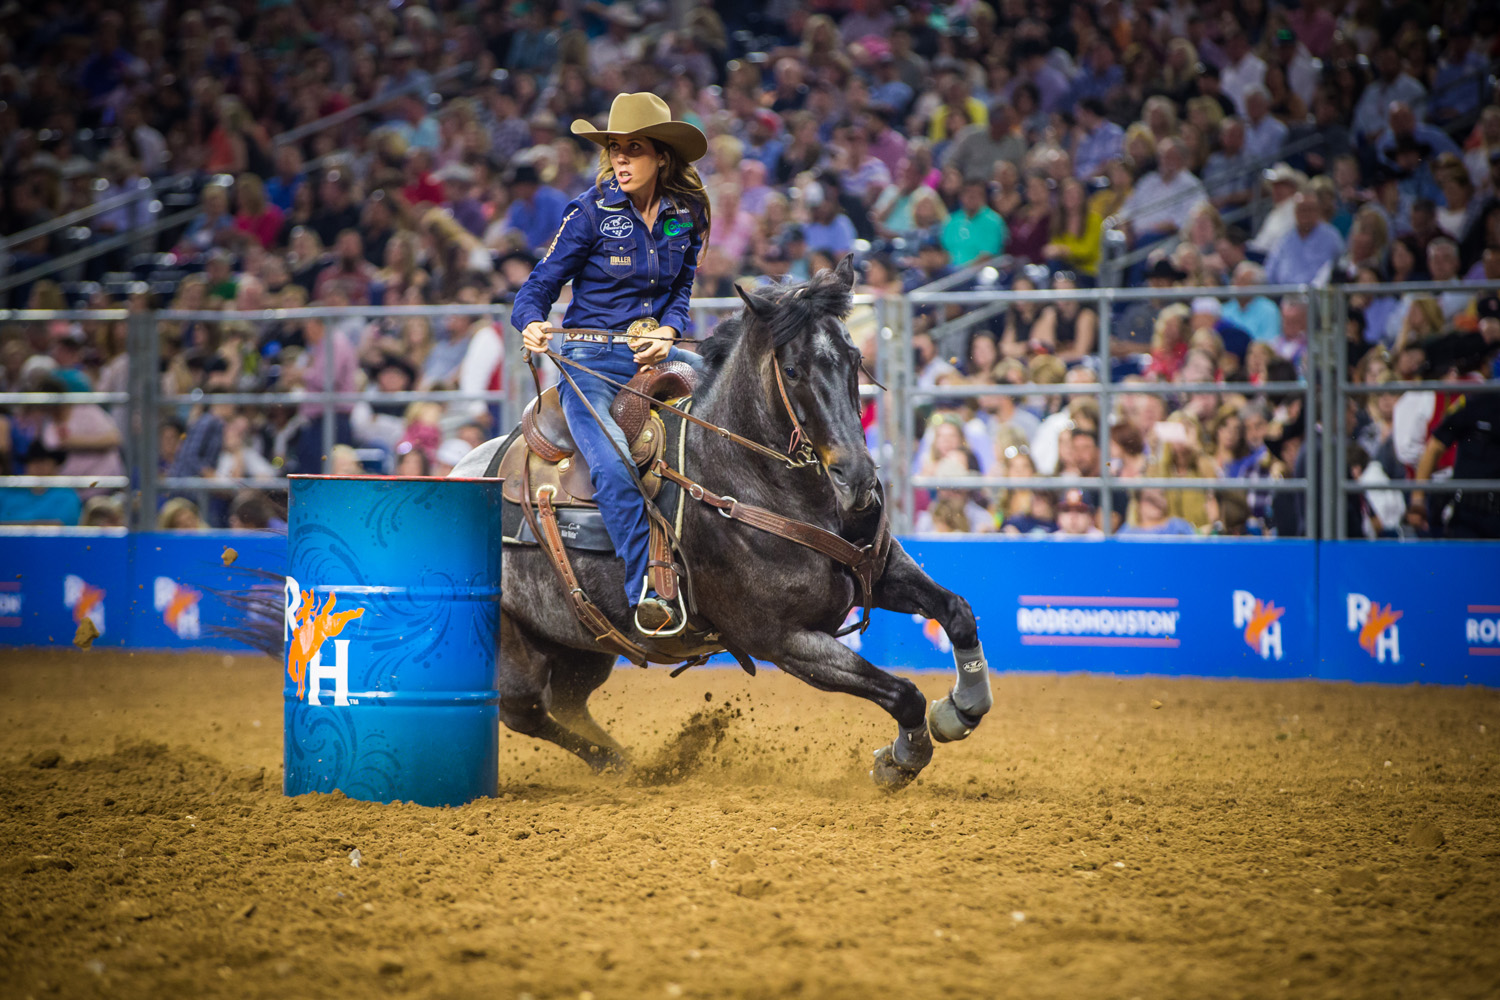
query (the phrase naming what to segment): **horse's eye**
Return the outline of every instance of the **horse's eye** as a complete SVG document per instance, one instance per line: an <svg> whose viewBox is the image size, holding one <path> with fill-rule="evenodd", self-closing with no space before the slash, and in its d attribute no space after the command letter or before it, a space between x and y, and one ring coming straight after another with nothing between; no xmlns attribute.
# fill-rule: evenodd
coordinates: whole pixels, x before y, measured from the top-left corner
<svg viewBox="0 0 1500 1000"><path fill-rule="evenodd" d="M784 366L784 372L789 379L795 380L799 377L797 369L791 365Z"/></svg>

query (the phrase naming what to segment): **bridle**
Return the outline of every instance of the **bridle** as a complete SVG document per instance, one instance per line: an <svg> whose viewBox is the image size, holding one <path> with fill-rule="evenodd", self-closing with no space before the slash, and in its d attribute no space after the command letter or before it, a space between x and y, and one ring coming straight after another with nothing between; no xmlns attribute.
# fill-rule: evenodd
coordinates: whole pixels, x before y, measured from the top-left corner
<svg viewBox="0 0 1500 1000"><path fill-rule="evenodd" d="M787 456L797 456L798 460L797 464L788 463L793 469L814 464L822 465L804 431L791 401L785 385L779 360L773 352L771 361L778 392L786 414L793 428L787 449Z"/></svg>

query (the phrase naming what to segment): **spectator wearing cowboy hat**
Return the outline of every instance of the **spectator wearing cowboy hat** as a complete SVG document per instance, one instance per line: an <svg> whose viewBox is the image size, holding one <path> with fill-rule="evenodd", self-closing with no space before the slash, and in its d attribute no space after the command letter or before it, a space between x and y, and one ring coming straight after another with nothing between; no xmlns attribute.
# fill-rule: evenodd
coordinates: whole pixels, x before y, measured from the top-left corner
<svg viewBox="0 0 1500 1000"><path fill-rule="evenodd" d="M1272 206L1249 245L1250 249L1260 254L1269 254L1279 243L1283 237L1295 227L1295 197L1307 187L1307 176L1282 161L1264 172L1263 179L1272 196Z"/></svg>
<svg viewBox="0 0 1500 1000"><path fill-rule="evenodd" d="M1117 355L1149 353L1154 334L1157 316L1171 300L1136 300L1127 308L1119 321L1111 342L1111 351ZM1176 267L1168 257L1164 256L1151 263L1146 272L1145 282L1148 287L1160 289L1172 288L1188 276Z"/></svg>
<svg viewBox="0 0 1500 1000"><path fill-rule="evenodd" d="M1435 203L1444 202L1443 192L1432 173L1429 164L1433 149L1429 144L1412 136L1404 136L1396 139L1390 150L1393 171L1397 179L1397 184L1404 200L1411 204L1419 200L1425 200Z"/></svg>
<svg viewBox="0 0 1500 1000"><path fill-rule="evenodd" d="M390 453L394 452L405 431L408 403L373 400L362 400L354 405L350 415L354 444L364 447L378 447ZM395 353L383 352L378 361L369 370L371 382L366 391L388 393L408 391L415 385L417 372L409 361Z"/></svg>

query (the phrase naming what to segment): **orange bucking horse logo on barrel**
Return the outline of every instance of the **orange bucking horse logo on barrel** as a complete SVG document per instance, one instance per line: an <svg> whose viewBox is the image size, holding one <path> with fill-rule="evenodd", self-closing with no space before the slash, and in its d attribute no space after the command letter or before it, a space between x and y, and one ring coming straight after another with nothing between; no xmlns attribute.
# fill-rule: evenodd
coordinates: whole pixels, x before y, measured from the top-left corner
<svg viewBox="0 0 1500 1000"><path fill-rule="evenodd" d="M348 622L362 616L365 608L357 608L346 611L334 611L337 595L330 593L322 607L318 608L313 590L301 591L289 580L288 595L287 623L291 628L291 636L287 654L287 673L296 684L298 701L305 696L309 665L317 655L324 641L340 634ZM299 600L290 601L295 594Z"/></svg>

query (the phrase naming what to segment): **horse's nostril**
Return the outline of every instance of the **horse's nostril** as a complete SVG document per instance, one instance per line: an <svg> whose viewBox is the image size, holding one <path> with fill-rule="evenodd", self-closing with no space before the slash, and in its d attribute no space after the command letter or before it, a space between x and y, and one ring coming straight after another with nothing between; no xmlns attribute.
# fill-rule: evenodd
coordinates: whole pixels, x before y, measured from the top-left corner
<svg viewBox="0 0 1500 1000"><path fill-rule="evenodd" d="M829 466L830 474L836 483L841 486L848 487L847 471L843 466Z"/></svg>

